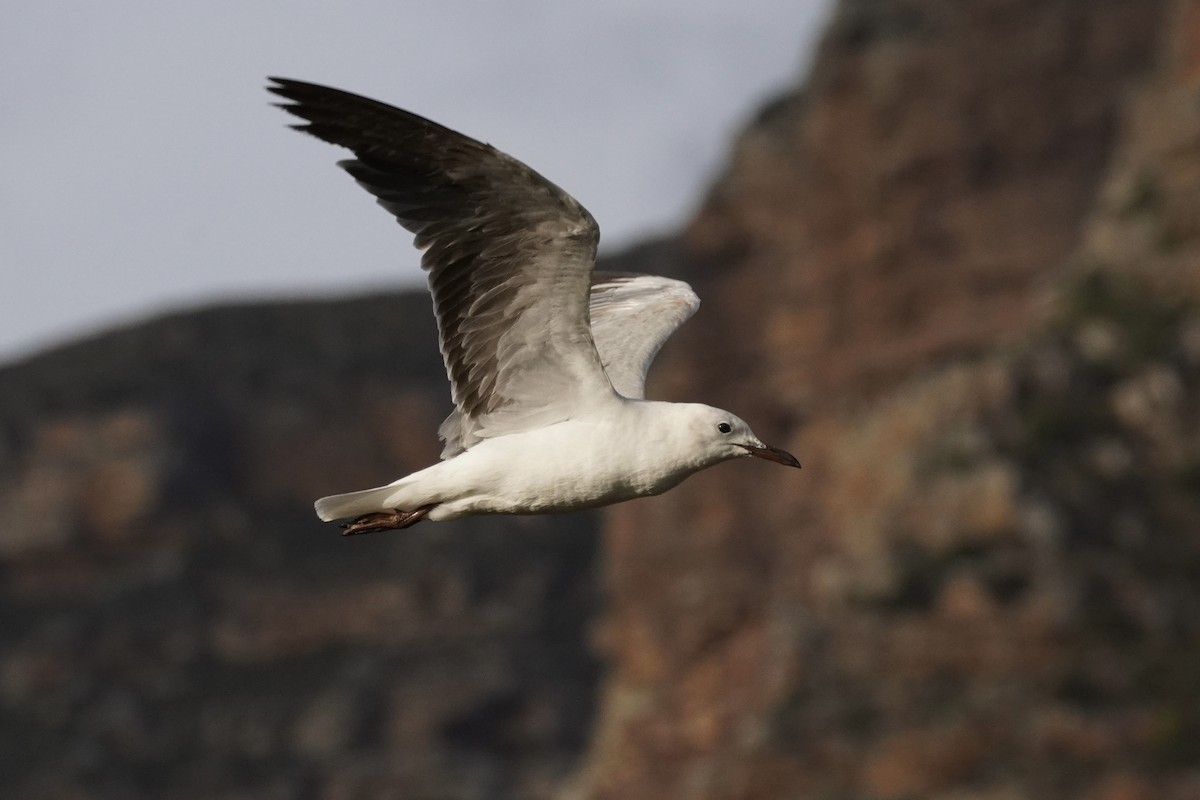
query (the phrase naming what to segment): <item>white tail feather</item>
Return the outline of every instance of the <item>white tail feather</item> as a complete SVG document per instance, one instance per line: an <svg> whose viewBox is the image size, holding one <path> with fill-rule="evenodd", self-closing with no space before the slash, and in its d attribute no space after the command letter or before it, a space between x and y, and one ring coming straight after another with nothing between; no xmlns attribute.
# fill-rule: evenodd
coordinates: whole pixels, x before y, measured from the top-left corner
<svg viewBox="0 0 1200 800"><path fill-rule="evenodd" d="M356 517L365 514L384 510L390 507L386 503L387 499L398 491L395 485L381 487L320 498L314 505L318 517L326 522L344 518Z"/></svg>

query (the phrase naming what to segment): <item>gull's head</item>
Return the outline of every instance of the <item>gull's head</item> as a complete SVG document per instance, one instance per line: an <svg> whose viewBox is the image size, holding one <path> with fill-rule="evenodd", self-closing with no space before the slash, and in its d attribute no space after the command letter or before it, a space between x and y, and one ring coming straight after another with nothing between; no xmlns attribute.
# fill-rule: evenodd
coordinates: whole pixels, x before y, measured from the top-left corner
<svg viewBox="0 0 1200 800"><path fill-rule="evenodd" d="M799 468L801 464L793 455L779 448L765 444L758 438L744 421L729 412L709 406L695 405L695 418L691 421L692 429L702 442L712 462L742 457L757 457L787 466Z"/></svg>

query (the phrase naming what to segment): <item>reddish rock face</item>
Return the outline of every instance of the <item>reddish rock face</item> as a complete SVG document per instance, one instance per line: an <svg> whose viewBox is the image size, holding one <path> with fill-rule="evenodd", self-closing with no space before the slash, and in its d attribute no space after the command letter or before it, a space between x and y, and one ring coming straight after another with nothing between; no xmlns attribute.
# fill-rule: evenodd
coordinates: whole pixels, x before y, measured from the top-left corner
<svg viewBox="0 0 1200 800"><path fill-rule="evenodd" d="M792 475L736 463L697 477L665 497L610 510L606 535L610 600L602 638L614 667L580 797L824 798L1005 797L1189 796L1200 715L1172 692L1200 693L1200 683L1179 673L1200 651L1200 596L1187 574L1200 560L1200 517L1186 487L1200 455L1195 337L1200 256L1196 217L1200 130L1195 71L1196 3L942 2L843 3L804 92L780 99L738 140L730 164L680 244L705 306L667 353L661 373L664 391L736 409L764 436L798 454L806 468Z"/></svg>

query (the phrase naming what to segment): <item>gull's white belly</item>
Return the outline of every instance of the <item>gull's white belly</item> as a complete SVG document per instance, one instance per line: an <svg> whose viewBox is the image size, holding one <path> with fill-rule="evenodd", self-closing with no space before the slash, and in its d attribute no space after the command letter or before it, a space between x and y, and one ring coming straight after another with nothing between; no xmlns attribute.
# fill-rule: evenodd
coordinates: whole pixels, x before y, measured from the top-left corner
<svg viewBox="0 0 1200 800"><path fill-rule="evenodd" d="M469 514L492 513L550 513L588 508L664 492L701 467L682 464L670 454L634 434L626 435L588 423L566 422L544 428L484 441L460 455L413 476L445 498L430 514L430 519L447 519Z"/></svg>

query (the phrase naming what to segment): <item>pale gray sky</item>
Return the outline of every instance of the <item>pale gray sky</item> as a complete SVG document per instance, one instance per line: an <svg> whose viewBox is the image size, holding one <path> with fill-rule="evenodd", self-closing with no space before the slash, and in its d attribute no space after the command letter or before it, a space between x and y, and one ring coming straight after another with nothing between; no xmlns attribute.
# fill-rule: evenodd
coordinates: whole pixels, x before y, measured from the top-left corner
<svg viewBox="0 0 1200 800"><path fill-rule="evenodd" d="M333 164L345 152L286 130L287 116L270 106L264 77L278 75L332 85L401 106L493 144L521 159L576 196L600 221L604 248L616 248L682 223L719 165L732 135L768 96L799 79L832 0L616 0L607 3L540 0L400 2L394 0L207 2L41 0L17 5L0 28L0 148L4 163L0 190L0 265L6 284L0 296L0 363L98 329L167 310L235 298L336 294L421 280L408 236Z"/></svg>

